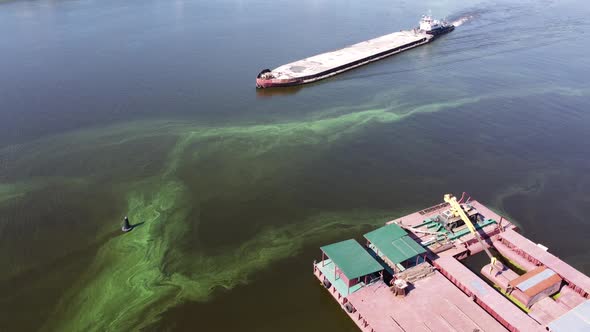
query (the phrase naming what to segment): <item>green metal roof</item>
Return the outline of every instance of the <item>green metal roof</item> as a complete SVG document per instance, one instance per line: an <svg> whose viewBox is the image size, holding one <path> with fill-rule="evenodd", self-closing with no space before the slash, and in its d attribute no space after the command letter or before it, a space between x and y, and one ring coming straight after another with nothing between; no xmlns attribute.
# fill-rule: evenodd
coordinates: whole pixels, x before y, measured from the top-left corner
<svg viewBox="0 0 590 332"><path fill-rule="evenodd" d="M386 257L394 264L398 264L406 260L426 252L426 250L419 244L408 236L406 231L397 225L395 224L389 224L366 234L363 236L367 239Z"/></svg>
<svg viewBox="0 0 590 332"><path fill-rule="evenodd" d="M321 249L340 269L348 279L353 279L383 270L382 266L354 239L350 239L344 241L321 247Z"/></svg>
<svg viewBox="0 0 590 332"><path fill-rule="evenodd" d="M395 224L388 224L375 230L365 234L364 237L373 243L381 241L392 241L400 238L407 235L407 232L399 226Z"/></svg>

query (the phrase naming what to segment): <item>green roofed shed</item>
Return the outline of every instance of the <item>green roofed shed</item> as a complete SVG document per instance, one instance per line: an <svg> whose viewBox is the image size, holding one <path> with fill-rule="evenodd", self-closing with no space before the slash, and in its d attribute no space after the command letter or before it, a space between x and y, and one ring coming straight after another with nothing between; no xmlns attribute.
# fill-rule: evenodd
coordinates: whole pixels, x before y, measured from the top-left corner
<svg viewBox="0 0 590 332"><path fill-rule="evenodd" d="M365 238L371 242L380 253L393 263L398 264L409 259L426 252L426 250L419 244L408 236L407 232L397 225L395 224L389 224L364 235Z"/></svg>
<svg viewBox="0 0 590 332"><path fill-rule="evenodd" d="M325 246L320 248L338 267L346 277L350 280L376 272L383 270L382 266L354 239L351 239Z"/></svg>

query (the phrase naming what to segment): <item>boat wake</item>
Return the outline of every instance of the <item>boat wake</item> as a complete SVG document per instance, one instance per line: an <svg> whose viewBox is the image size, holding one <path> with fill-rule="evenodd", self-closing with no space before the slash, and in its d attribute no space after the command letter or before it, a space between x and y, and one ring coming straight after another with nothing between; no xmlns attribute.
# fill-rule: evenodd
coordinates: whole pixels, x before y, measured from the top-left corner
<svg viewBox="0 0 590 332"><path fill-rule="evenodd" d="M467 22L473 19L475 17L472 15L467 15L469 16L464 16L452 22L452 26L453 25L456 27L458 27Z"/></svg>

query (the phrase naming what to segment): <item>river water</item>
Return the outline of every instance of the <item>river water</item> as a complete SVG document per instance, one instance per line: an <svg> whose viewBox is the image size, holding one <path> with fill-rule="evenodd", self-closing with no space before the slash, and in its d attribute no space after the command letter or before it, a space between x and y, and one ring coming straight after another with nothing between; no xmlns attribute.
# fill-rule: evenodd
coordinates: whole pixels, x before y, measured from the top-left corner
<svg viewBox="0 0 590 332"><path fill-rule="evenodd" d="M236 330L259 331L353 331L357 330L312 275L312 262L320 257L318 246L358 236L390 219L441 202L443 194L465 192L516 222L525 234L582 271L590 274L590 147L590 23L590 8L585 1L375 1L371 2L324 0L283 1L241 0L38 0L0 2L0 245L0 331L189 331ZM421 14L429 12L462 23L456 30L430 44L306 87L271 91L255 91L255 75L261 70L416 25ZM128 234L120 233L121 220L126 214L137 227Z"/></svg>

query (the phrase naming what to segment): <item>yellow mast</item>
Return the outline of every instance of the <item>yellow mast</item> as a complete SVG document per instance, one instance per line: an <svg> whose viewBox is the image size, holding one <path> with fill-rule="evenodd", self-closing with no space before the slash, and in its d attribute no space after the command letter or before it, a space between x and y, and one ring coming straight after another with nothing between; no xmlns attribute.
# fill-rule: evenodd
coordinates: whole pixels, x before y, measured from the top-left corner
<svg viewBox="0 0 590 332"><path fill-rule="evenodd" d="M475 227L465 212L462 206L457 202L456 197L451 194L447 194L443 196L445 202L449 203L451 210L456 217L460 217L464 222L467 226L470 231L478 240L480 244L490 259L491 263L491 270L499 263L495 257L491 253L487 247L484 243L480 235L476 230Z"/></svg>

